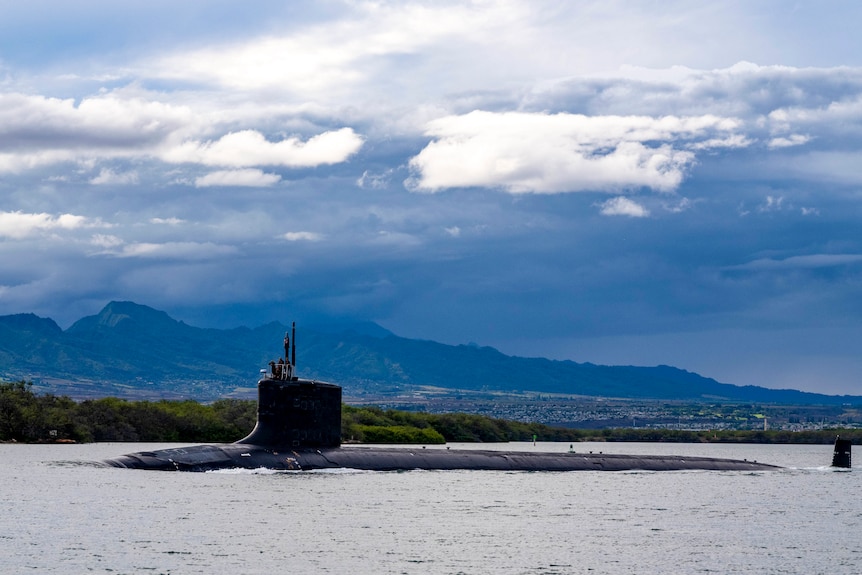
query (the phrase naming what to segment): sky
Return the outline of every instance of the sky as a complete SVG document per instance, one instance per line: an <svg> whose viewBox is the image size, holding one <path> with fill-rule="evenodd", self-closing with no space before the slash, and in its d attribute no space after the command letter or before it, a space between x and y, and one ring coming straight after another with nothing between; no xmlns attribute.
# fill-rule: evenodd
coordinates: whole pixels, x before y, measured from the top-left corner
<svg viewBox="0 0 862 575"><path fill-rule="evenodd" d="M353 0L309 2L0 0L0 315L32 312L66 327L117 299L150 305L194 326L226 328L325 318L373 321L403 337L495 347L505 354L617 365L672 365L732 384L862 395L862 45L857 37L862 3L851 1L552 1L398 2Z"/></svg>

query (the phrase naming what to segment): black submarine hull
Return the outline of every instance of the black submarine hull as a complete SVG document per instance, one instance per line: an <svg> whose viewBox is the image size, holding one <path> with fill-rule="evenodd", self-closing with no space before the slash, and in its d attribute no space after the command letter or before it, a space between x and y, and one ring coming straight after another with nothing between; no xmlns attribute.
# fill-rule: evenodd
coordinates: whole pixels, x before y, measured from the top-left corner
<svg viewBox="0 0 862 575"><path fill-rule="evenodd" d="M723 471L767 471L781 469L775 466L750 461L704 457L575 453L548 453L483 450L458 450L434 448L335 447L315 449L284 449L237 443L222 445L203 445L134 453L106 461L110 466L139 469L205 472L226 469L266 469L290 471L308 471L324 469L346 469L380 471L413 470L488 470L511 471L622 471L633 470L656 471L706 470Z"/></svg>

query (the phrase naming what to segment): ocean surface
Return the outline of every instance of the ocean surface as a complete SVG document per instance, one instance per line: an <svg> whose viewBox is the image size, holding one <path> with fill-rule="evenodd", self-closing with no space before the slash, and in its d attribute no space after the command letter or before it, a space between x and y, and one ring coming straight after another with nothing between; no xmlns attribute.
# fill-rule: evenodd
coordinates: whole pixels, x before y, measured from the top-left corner
<svg viewBox="0 0 862 575"><path fill-rule="evenodd" d="M159 472L99 467L93 462L135 451L178 446L172 444L0 445L0 574L86 573L257 574L295 573L380 574L755 573L862 574L862 469L830 470L832 446L576 443L575 450L616 453L701 455L755 460L785 467L775 472L531 472L447 471L371 472L336 470L318 472L227 471L208 473ZM514 443L490 446L497 449L527 451L568 451L569 443ZM485 445L451 444L451 448L489 448Z"/></svg>

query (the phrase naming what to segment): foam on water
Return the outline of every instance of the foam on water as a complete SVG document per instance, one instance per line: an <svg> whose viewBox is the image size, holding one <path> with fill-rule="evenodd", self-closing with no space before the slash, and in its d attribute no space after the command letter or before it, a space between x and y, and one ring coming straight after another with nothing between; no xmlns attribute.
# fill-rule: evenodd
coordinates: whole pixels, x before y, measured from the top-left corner
<svg viewBox="0 0 862 575"><path fill-rule="evenodd" d="M261 467L256 469L238 468L230 468L207 471L206 473L214 474L237 475L274 475L283 474L287 475L306 474L323 474L336 475L353 474L376 473L381 473L383 472L344 468L319 469L307 470L277 470Z"/></svg>

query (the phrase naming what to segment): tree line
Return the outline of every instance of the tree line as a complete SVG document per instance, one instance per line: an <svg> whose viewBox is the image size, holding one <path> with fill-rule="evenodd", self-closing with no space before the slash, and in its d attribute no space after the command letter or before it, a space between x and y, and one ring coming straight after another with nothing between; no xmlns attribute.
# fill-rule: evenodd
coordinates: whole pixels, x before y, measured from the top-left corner
<svg viewBox="0 0 862 575"><path fill-rule="evenodd" d="M29 443L59 441L90 442L112 441L125 442L232 442L245 436L254 427L256 420L256 401L224 399L205 405L191 400L177 401L129 401L111 397L77 402L66 396L38 395L33 392L31 382L18 381L10 383L0 383L0 441L12 441Z"/></svg>
<svg viewBox="0 0 862 575"><path fill-rule="evenodd" d="M207 405L191 400L130 401L111 397L77 402L66 396L38 395L32 391L32 383L23 381L0 384L0 441L32 443L45 442L160 442L229 443L245 437L254 427L257 417L257 402L253 400L221 399ZM541 424L517 422L464 413L433 414L344 405L342 411L342 442L392 444L434 444L452 442L565 441L640 441L788 443L831 443L838 432L855 443L862 441L862 430L776 431L744 431L740 430L698 431L620 428L596 430L584 430L553 427Z"/></svg>
<svg viewBox="0 0 862 575"><path fill-rule="evenodd" d="M66 396L40 395L33 392L31 382L18 381L10 383L0 383L0 441L12 441L29 443L59 441L90 442L233 442L246 436L255 426L257 415L257 402L253 400L221 399L209 404L202 404L192 400L176 401L130 401L111 397L77 402ZM535 439L543 441L576 441L579 435L577 431L496 419L462 413L446 414L414 413L344 405L342 411L342 440L346 442L408 444L436 444L454 441L477 442L525 441Z"/></svg>
<svg viewBox="0 0 862 575"><path fill-rule="evenodd" d="M437 414L381 409L377 407L357 407L344 405L342 411L342 440L346 442L377 443L424 443L533 441L579 441L583 434L579 430L553 427L536 423L525 423L466 413L451 413Z"/></svg>

